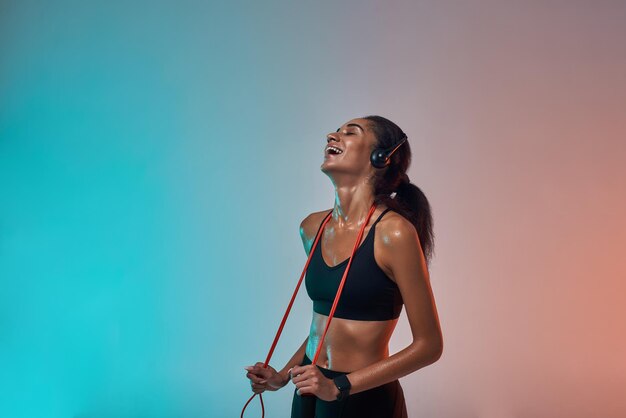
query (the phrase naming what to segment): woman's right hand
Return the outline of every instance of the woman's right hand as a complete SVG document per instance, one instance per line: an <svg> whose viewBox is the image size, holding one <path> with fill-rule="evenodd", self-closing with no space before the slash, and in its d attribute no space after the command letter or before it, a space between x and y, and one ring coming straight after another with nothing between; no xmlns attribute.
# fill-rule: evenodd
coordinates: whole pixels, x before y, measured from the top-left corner
<svg viewBox="0 0 626 418"><path fill-rule="evenodd" d="M289 377L282 375L270 366L264 367L264 363L258 361L254 366L250 366L243 368L248 371L246 377L250 380L252 391L256 394L262 393L266 390L275 391L285 386L289 382Z"/></svg>

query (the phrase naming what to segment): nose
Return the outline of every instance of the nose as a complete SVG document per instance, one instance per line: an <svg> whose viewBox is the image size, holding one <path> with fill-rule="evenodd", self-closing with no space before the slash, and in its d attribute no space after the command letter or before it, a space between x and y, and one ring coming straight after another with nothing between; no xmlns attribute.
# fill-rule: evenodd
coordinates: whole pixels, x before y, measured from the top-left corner
<svg viewBox="0 0 626 418"><path fill-rule="evenodd" d="M327 135L327 143L331 142L329 141L331 140L338 141L338 140L335 136L334 137L335 133L331 133Z"/></svg>

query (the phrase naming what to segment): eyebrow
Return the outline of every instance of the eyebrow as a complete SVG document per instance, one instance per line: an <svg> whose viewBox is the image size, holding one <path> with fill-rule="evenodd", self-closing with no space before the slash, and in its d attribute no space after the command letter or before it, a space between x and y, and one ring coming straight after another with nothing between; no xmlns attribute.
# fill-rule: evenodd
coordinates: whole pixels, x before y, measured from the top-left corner
<svg viewBox="0 0 626 418"><path fill-rule="evenodd" d="M359 125L355 123L349 123L351 124L347 124L346 127L354 126L360 128L364 133L364 129ZM338 128L336 132L340 132L338 131L342 128Z"/></svg>

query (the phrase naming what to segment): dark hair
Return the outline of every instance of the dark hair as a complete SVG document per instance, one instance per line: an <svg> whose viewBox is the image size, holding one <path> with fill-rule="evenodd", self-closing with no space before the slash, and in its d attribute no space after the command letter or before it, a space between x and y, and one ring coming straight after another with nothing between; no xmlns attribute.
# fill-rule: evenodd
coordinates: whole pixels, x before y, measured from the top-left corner
<svg viewBox="0 0 626 418"><path fill-rule="evenodd" d="M409 181L407 171L411 161L411 152L408 139L407 141L396 150L391 157L390 163L386 168L377 170L377 173L373 180L374 192L374 203L378 205L383 204L399 213L413 224L417 232L427 265L429 265L434 251L434 245L433 222L430 204L421 189ZM369 121L370 128L374 133L377 140L376 147L387 149L397 144L405 135L401 128L391 121L381 116L373 115L361 118ZM395 197L389 196L396 191Z"/></svg>

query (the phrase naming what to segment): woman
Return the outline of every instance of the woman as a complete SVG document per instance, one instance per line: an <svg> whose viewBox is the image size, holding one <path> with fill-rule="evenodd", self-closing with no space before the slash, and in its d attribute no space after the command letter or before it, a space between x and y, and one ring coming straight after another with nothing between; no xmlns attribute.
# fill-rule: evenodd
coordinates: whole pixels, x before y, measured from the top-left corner
<svg viewBox="0 0 626 418"><path fill-rule="evenodd" d="M276 391L291 382L295 386L291 414L292 418L311 417L367 417L386 418L407 416L403 392L398 379L438 360L442 353L443 341L434 300L430 286L428 269L433 247L432 218L428 201L419 188L410 183L406 173L411 161L410 147L405 134L396 124L381 116L369 116L350 120L335 132L327 135L324 160L320 168L331 180L335 188L334 209L309 214L301 223L300 232L307 256L325 218L331 216L321 234L308 268L305 281L307 292L313 301L313 315L309 335L286 365L279 371L260 362L246 368L253 392ZM376 208L365 228L353 260L338 304L321 349L316 366L311 365L336 292L359 232L373 203ZM404 304L413 337L411 345L389 357L388 343ZM375 148L393 150L387 166L376 168L370 156Z"/></svg>

